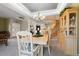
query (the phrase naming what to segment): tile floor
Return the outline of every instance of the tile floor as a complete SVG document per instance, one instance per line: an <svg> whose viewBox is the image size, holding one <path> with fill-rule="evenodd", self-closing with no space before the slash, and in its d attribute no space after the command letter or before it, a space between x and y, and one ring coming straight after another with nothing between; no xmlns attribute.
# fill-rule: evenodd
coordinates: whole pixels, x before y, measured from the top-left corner
<svg viewBox="0 0 79 59"><path fill-rule="evenodd" d="M18 56L18 51L17 44L17 40L15 39L9 39L8 46L3 45L5 44L0 44L0 56ZM51 40L51 52L50 56L62 56L66 55L55 46L57 43L57 41L54 42L53 40L54 43L53 44ZM44 48L44 56L49 56L47 48Z"/></svg>

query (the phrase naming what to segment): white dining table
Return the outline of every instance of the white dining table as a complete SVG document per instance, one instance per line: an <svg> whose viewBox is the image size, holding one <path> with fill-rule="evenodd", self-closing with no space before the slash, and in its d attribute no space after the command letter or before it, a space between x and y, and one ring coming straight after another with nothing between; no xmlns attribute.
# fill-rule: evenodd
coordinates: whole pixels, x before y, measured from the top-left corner
<svg viewBox="0 0 79 59"><path fill-rule="evenodd" d="M47 44L48 39L48 35L45 34L44 36L40 37L32 37L32 40L33 44L39 44L41 47L41 56L43 56L43 46Z"/></svg>

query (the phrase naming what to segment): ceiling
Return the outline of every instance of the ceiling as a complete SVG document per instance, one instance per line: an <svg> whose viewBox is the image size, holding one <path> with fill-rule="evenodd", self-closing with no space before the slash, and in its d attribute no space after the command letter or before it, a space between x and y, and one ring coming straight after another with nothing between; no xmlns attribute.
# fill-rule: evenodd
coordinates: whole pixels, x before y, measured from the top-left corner
<svg viewBox="0 0 79 59"><path fill-rule="evenodd" d="M24 3L22 4L32 12L43 11L47 10L56 9L58 4L59 3Z"/></svg>
<svg viewBox="0 0 79 59"><path fill-rule="evenodd" d="M0 5L0 17L4 17L2 18L6 17L5 18L18 19L18 17L21 17L22 15L12 10L5 6L1 4Z"/></svg>
<svg viewBox="0 0 79 59"><path fill-rule="evenodd" d="M42 15L46 15L47 17L48 15L57 15L58 14L58 11L61 11L62 10L62 8L65 8L66 4L63 3L62 5L61 3L0 3L0 17L15 18L15 19L18 19L19 17L26 17L26 18L29 18L27 17L28 16L32 17L32 15L35 15L37 11L41 11ZM38 10L36 10L36 7ZM58 8L58 6L60 7ZM58 9L60 9L58 10ZM58 8L58 9L57 9Z"/></svg>

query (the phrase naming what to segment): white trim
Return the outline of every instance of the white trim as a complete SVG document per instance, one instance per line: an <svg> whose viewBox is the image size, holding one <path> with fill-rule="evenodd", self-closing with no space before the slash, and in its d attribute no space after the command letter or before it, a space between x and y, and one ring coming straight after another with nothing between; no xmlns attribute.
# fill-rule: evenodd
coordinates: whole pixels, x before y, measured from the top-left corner
<svg viewBox="0 0 79 59"><path fill-rule="evenodd" d="M41 11L40 12L41 14L45 16L52 15L57 15L58 14L56 9L53 9L53 10ZM32 15L37 15L37 12L33 12L35 13L32 13Z"/></svg>
<svg viewBox="0 0 79 59"><path fill-rule="evenodd" d="M21 7L21 10L23 7L23 10L22 11L28 15L31 16L31 11L23 5L20 3L18 3L19 7ZM26 11L27 11L27 12L26 13Z"/></svg>
<svg viewBox="0 0 79 59"><path fill-rule="evenodd" d="M57 7L57 13L60 14L60 13L67 5L67 3L59 3Z"/></svg>
<svg viewBox="0 0 79 59"><path fill-rule="evenodd" d="M28 16L27 15L31 17L31 12L20 3L2 3L2 5L3 5L14 11L19 13L20 14L24 16Z"/></svg>

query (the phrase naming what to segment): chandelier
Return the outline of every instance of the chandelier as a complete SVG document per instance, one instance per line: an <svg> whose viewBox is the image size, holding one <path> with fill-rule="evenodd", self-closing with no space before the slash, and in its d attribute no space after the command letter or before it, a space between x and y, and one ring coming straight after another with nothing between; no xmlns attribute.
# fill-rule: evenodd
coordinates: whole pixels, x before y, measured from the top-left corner
<svg viewBox="0 0 79 59"><path fill-rule="evenodd" d="M37 12L37 15L35 15L34 14L33 19L38 20L44 20L45 19L45 15L44 17L40 12Z"/></svg>

